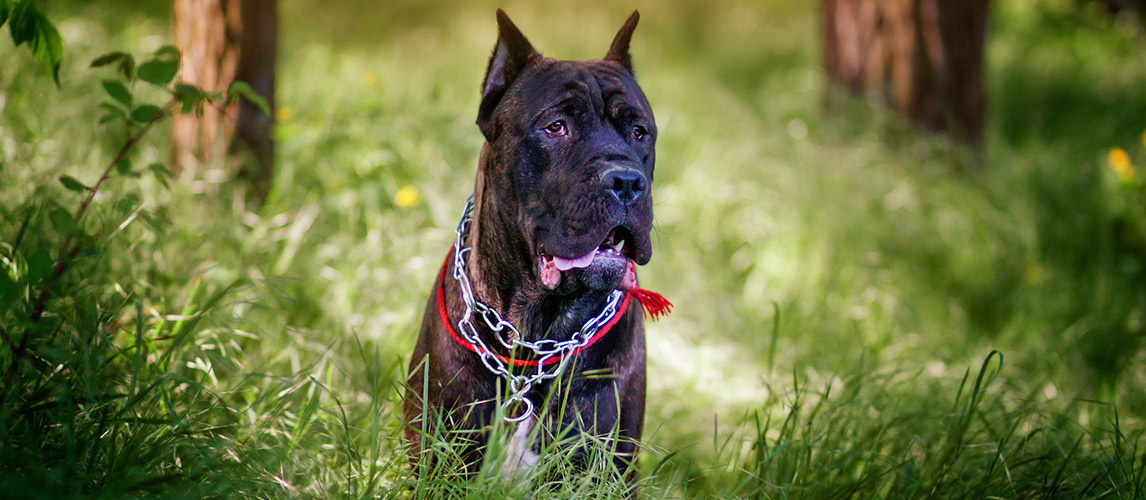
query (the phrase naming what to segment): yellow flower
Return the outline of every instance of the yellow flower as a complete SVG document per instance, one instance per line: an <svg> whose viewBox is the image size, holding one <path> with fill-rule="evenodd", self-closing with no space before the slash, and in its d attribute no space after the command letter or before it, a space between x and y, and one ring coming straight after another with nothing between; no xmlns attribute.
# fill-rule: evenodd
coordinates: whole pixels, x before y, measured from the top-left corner
<svg viewBox="0 0 1146 500"><path fill-rule="evenodd" d="M395 203L402 208L409 208L418 204L420 200L420 195L418 189L411 185L407 185L398 191L395 196Z"/></svg>
<svg viewBox="0 0 1146 500"><path fill-rule="evenodd" d="M1142 142L1145 147L1146 145L1146 131L1144 131L1142 135Z"/></svg>
<svg viewBox="0 0 1146 500"><path fill-rule="evenodd" d="M1028 283L1032 285L1036 285L1042 282L1044 275L1044 270L1041 266L1037 265L1032 265L1027 268L1026 273L1026 279Z"/></svg>
<svg viewBox="0 0 1146 500"><path fill-rule="evenodd" d="M1120 181L1125 183L1130 181L1133 177L1133 168L1129 157L1125 150L1121 148L1113 148L1108 154L1108 160L1118 177Z"/></svg>
<svg viewBox="0 0 1146 500"><path fill-rule="evenodd" d="M368 73L362 76L362 83L365 87L369 88L374 86L377 82L377 76L373 73Z"/></svg>
<svg viewBox="0 0 1146 500"><path fill-rule="evenodd" d="M285 106L278 109L276 113L277 121L280 122L285 122L289 121L293 118L295 113L293 109Z"/></svg>

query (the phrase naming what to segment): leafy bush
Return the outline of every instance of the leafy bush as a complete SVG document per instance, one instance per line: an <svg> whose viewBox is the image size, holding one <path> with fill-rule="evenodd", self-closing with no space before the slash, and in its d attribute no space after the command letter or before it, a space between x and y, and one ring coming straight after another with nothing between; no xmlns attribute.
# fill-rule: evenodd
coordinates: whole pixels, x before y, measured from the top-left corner
<svg viewBox="0 0 1146 500"><path fill-rule="evenodd" d="M88 185L71 175L61 175L57 186L41 186L30 199L0 207L6 230L15 230L13 238L0 246L0 381L0 485L9 491L36 492L33 496L58 497L84 493L110 498L177 491L184 497L223 496L238 488L251 488L234 478L234 447L224 433L238 424L237 411L204 384L204 376L213 374L212 364L233 365L234 361L203 344L211 340L219 348L233 341L211 328L218 306L235 288L196 283L181 307L167 302L152 280L164 271L142 244L160 237L167 223L162 209L146 209L133 185L145 172L165 183L170 170L157 162L139 170L132 168L131 155L136 144L173 112L192 113L222 101L223 96L173 81L179 66L179 51L167 45L138 67L132 54L113 52L93 60L92 67L117 66L112 78L101 82L109 101L100 105L105 113L99 123L122 127L126 139L96 181ZM18 43L27 40L58 81L60 35L31 1L0 4L0 12L11 13L13 39ZM156 86L172 96L165 106L143 103L132 90L142 82ZM229 96L262 100L247 87L234 86ZM109 198L109 184L119 184Z"/></svg>

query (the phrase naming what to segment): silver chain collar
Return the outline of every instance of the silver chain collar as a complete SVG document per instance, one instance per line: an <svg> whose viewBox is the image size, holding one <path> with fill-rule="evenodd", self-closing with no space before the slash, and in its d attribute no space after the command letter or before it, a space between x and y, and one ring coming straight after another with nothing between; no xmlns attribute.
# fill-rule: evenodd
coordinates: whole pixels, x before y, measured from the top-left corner
<svg viewBox="0 0 1146 500"><path fill-rule="evenodd" d="M616 313L624 293L616 289L611 292L606 304L598 314L589 320L567 340L561 341L546 339L530 342L522 340L522 336L515 326L501 317L497 311L477 300L465 270L464 255L472 249L464 245L464 238L469 224L472 220L473 200L472 194L467 200L466 206L456 231L453 260L453 277L459 284L461 298L466 307L462 317L457 324L458 332L475 347L482 362L490 372L503 378L507 383L508 395L502 406L503 418L510 422L520 422L534 414L534 404L526 395L536 383L558 377L565 369L572 357L573 352L588 345L594 336ZM513 374L506 365L487 345L478 333L474 320L475 312L494 334L498 342L511 352L517 348L524 348L533 353L538 361L535 373ZM524 411L516 417L510 417L506 412L514 402L521 402L525 407ZM547 373L545 363L555 356L560 356L555 368ZM507 342L503 333L507 330L512 334L511 341Z"/></svg>

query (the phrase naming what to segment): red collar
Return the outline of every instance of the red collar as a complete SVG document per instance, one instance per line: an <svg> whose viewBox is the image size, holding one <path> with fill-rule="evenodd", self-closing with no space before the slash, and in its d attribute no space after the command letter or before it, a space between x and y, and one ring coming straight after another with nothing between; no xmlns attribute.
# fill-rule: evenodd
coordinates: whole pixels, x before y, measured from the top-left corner
<svg viewBox="0 0 1146 500"><path fill-rule="evenodd" d="M659 294L639 288L629 290L620 304L617 311L613 316L589 341L586 345L572 351L574 355L588 348L605 336L626 312L631 298L635 297L644 310L646 317L651 317L654 321L671 311L673 304ZM458 334L449 319L446 308L444 295L446 272L452 254L451 250L443 264L439 277L439 286L437 292L438 311L445 327L454 340L472 352L478 352L477 348ZM539 365L539 360L519 360L506 357L493 353L497 358L514 366L535 366ZM561 357L554 356L544 360L544 366L560 361Z"/></svg>

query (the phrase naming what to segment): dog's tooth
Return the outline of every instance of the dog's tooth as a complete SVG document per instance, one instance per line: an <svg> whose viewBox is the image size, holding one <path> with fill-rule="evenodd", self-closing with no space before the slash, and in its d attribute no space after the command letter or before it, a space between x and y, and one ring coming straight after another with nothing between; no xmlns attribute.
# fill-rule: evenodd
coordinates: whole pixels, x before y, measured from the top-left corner
<svg viewBox="0 0 1146 500"><path fill-rule="evenodd" d="M624 246L625 240L622 239L613 249L613 250L618 253L622 253L621 252Z"/></svg>

